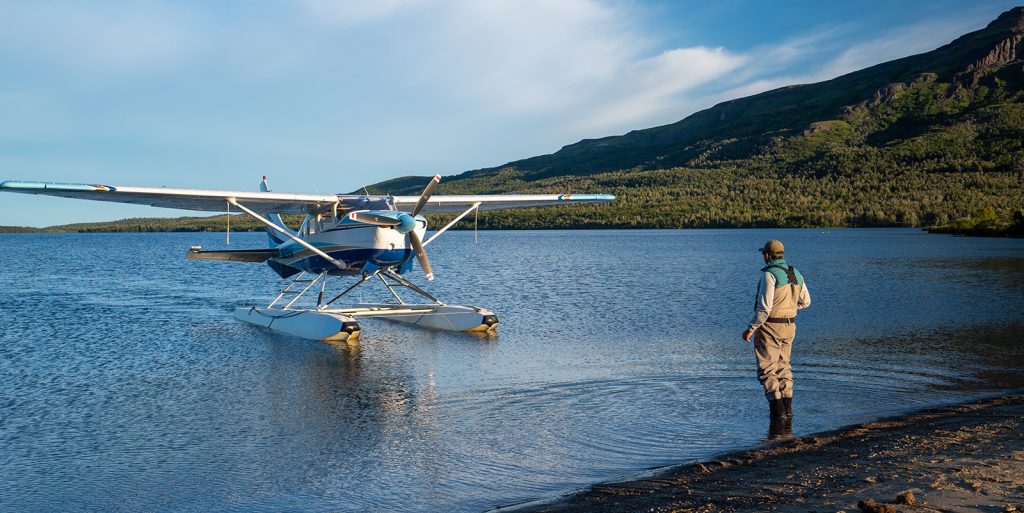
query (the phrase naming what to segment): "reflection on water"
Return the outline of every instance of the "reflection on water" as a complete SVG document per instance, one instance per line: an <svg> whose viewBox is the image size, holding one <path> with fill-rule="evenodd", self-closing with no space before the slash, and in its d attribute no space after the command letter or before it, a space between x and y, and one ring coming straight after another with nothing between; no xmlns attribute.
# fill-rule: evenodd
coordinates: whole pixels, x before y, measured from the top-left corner
<svg viewBox="0 0 1024 513"><path fill-rule="evenodd" d="M603 232L485 232L474 245L471 234L454 233L431 246L437 277L430 290L449 302L489 306L503 319L498 336L486 339L366 320L360 344L330 345L277 335L231 320L233 307L269 302L279 284L270 270L258 265L186 261L179 256L191 244L216 247L223 239L213 234L0 235L0 247L9 257L0 271L6 289L0 300L0 510L351 511L476 511L546 496L763 441L767 437L805 434L902 411L1024 386L1024 351L1018 341L1024 319L1024 241L931 236L912 230L711 230ZM794 353L796 397L792 424L772 431L748 346L738 339L749 312L761 259L755 249L770 237L785 240L790 260L807 278L815 304L801 315ZM233 237L238 247L259 247L265 237L243 233Z"/></svg>

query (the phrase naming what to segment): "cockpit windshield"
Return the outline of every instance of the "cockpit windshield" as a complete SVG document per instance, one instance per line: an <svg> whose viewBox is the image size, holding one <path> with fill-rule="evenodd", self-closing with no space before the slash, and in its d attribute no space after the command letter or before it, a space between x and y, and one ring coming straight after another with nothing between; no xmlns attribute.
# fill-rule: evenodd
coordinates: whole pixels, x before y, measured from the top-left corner
<svg viewBox="0 0 1024 513"><path fill-rule="evenodd" d="M361 196L354 200L346 201L346 206L350 207L354 210L386 210L391 211L395 210L393 203L393 199L389 196Z"/></svg>

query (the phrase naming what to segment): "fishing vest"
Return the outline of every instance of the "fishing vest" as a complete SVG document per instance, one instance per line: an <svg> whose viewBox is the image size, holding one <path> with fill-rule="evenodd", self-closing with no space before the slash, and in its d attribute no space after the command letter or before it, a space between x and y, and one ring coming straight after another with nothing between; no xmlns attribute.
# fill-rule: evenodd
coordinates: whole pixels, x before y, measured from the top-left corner
<svg viewBox="0 0 1024 513"><path fill-rule="evenodd" d="M794 318L797 314L797 306L804 281L802 275L793 267L788 265L784 259L777 259L770 262L762 271L771 273L775 279L774 299L770 314L771 318Z"/></svg>

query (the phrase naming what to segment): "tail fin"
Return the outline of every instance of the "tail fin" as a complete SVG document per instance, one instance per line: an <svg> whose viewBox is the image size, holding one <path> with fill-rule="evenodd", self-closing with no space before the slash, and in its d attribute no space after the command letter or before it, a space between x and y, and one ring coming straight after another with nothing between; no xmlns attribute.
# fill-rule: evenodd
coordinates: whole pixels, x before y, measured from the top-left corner
<svg viewBox="0 0 1024 513"><path fill-rule="evenodd" d="M287 239L278 232L268 227L266 230L268 235L270 248L274 248L284 243ZM296 233L285 225L281 216L276 213L267 213L263 216L273 224L293 234ZM260 185L260 190L263 192L270 192L266 176L263 176L263 179Z"/></svg>

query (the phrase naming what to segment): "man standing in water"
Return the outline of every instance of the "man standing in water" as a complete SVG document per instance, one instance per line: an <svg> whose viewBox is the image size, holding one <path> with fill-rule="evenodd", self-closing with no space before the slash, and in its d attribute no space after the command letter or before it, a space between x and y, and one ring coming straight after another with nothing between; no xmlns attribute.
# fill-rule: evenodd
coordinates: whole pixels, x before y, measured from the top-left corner
<svg viewBox="0 0 1024 513"><path fill-rule="evenodd" d="M742 338L749 343L752 337L758 369L758 378L763 386L773 419L792 418L792 371L790 361L791 350L795 335L795 321L797 310L809 307L811 300L802 275L784 260L784 245L779 240L769 240L760 250L765 264L759 284L755 304L755 314L749 326L742 334Z"/></svg>

